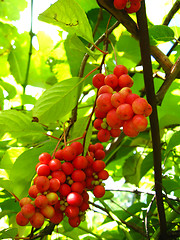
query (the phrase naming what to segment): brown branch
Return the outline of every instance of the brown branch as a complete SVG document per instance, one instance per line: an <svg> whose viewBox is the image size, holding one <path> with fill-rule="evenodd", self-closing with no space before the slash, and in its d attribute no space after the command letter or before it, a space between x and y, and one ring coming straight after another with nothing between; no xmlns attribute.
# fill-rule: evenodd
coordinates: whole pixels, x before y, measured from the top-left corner
<svg viewBox="0 0 180 240"><path fill-rule="evenodd" d="M137 25L133 19L123 10L118 10L114 7L113 2L113 0L97 0L97 2L101 7L105 9L112 15L121 23L123 24L123 25L127 30L127 31L131 33L134 38L138 40L139 39L139 35ZM155 46L150 46L150 50L152 55L161 66L166 73L167 74L169 74L171 69L173 65L172 63L166 55L159 49ZM178 76L179 78L179 75Z"/></svg>
<svg viewBox="0 0 180 240"><path fill-rule="evenodd" d="M163 84L161 86L156 95L157 103L159 105L163 104L162 103L162 101L167 91L171 85L174 80L175 80L177 76L180 71L180 57L179 57L176 62L171 69L170 73L167 77Z"/></svg>
<svg viewBox="0 0 180 240"><path fill-rule="evenodd" d="M180 1L178 0L176 0L176 1L171 9L167 15L163 23L163 25L168 25L173 17L177 12L180 8Z"/></svg>
<svg viewBox="0 0 180 240"><path fill-rule="evenodd" d="M162 179L161 156L161 148L160 133L158 120L155 91L153 80L152 66L151 62L150 49L148 29L145 5L145 1L142 0L140 9L137 13L137 20L139 28L140 47L144 73L144 80L147 98L148 102L151 104L153 111L150 117L150 121L152 137L153 148L154 170L155 186L156 196L157 208L159 216L160 230L160 239L167 239L167 234L166 223L165 212L163 203L162 184Z"/></svg>

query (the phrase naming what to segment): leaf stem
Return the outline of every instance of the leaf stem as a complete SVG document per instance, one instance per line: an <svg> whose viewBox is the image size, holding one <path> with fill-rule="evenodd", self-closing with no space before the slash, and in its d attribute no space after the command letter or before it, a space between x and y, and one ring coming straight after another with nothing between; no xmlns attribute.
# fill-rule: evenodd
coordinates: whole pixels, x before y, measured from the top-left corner
<svg viewBox="0 0 180 240"><path fill-rule="evenodd" d="M143 66L144 76L144 80L147 98L148 102L152 105L153 111L150 117L150 121L152 137L153 148L154 168L155 187L156 195L157 208L159 216L160 230L160 239L167 239L167 235L166 222L165 212L163 203L162 184L162 179L161 156L161 148L160 133L158 119L156 100L155 92L154 88L152 68L150 50L149 38L146 13L145 2L146 1L142 0L140 10L136 13L137 17L137 20L139 28L139 35L141 54Z"/></svg>

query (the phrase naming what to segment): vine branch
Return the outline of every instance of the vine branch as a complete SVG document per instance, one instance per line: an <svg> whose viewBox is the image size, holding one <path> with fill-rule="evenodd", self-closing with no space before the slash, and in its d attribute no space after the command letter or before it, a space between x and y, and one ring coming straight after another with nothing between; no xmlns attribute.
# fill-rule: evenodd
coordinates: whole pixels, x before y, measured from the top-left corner
<svg viewBox="0 0 180 240"><path fill-rule="evenodd" d="M139 35L141 54L142 59L143 67L144 80L147 98L148 102L151 104L153 111L150 117L150 121L152 137L153 150L154 168L155 187L157 207L159 216L160 230L160 239L167 239L167 234L166 223L165 212L163 203L162 184L162 179L161 156L161 148L160 133L158 119L156 100L153 78L151 59L149 39L146 12L145 6L145 2L146 1L142 0L140 10L136 13L139 30Z"/></svg>
<svg viewBox="0 0 180 240"><path fill-rule="evenodd" d="M180 1L178 0L176 0L176 1L167 15L163 23L163 25L168 25L173 17L180 8Z"/></svg>

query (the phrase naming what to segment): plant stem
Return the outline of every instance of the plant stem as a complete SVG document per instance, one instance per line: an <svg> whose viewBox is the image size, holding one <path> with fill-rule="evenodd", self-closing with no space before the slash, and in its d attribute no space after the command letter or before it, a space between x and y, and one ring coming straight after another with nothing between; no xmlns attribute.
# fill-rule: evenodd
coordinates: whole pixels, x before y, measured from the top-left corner
<svg viewBox="0 0 180 240"><path fill-rule="evenodd" d="M31 24L29 33L30 37L30 42L29 53L27 67L25 78L25 80L23 84L23 94L25 94L26 86L28 85L28 81L30 66L32 51L32 40L34 36L34 34L32 30L33 22L33 0L31 0Z"/></svg>
<svg viewBox="0 0 180 240"><path fill-rule="evenodd" d="M137 20L139 28L139 35L141 54L143 66L144 76L144 80L147 98L148 102L152 105L153 111L150 117L150 121L152 137L153 148L154 168L155 187L156 195L157 208L159 216L160 230L160 239L167 239L167 234L166 223L165 212L163 203L162 184L162 179L161 156L161 148L160 133L158 119L156 100L155 92L154 88L152 68L150 50L149 38L146 13L145 5L145 1L142 0L140 9L137 13Z"/></svg>

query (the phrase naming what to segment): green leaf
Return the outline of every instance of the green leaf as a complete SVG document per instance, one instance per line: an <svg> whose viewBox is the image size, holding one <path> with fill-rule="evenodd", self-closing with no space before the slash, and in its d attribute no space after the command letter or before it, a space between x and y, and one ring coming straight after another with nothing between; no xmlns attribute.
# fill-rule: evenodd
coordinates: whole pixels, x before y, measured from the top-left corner
<svg viewBox="0 0 180 240"><path fill-rule="evenodd" d="M142 178L153 166L153 152L150 152L143 160L142 165L141 163L140 178Z"/></svg>
<svg viewBox="0 0 180 240"><path fill-rule="evenodd" d="M9 228L5 229L4 228L1 232L0 230L0 239L14 239L14 238L18 233L18 229L16 228Z"/></svg>
<svg viewBox="0 0 180 240"><path fill-rule="evenodd" d="M168 194L173 191L178 190L180 189L180 184L177 180L173 179L170 179L166 178L168 179L163 179L162 183L164 188L165 188L166 193Z"/></svg>
<svg viewBox="0 0 180 240"><path fill-rule="evenodd" d="M52 153L55 147L56 143L57 142L49 142L38 148L33 148L24 152L18 157L13 166L10 173L10 179L13 183L13 188L12 192L19 198L21 198L27 195L30 185L31 181L35 174L36 173L35 168L36 164L39 162L38 158L41 153L45 152Z"/></svg>
<svg viewBox="0 0 180 240"><path fill-rule="evenodd" d="M0 80L0 87L1 85L6 92L7 90L8 96L6 97L8 100L14 98L17 92L15 87L12 85L6 82L1 79Z"/></svg>
<svg viewBox="0 0 180 240"><path fill-rule="evenodd" d="M4 96L3 91L0 87L0 109L1 111L4 107Z"/></svg>
<svg viewBox="0 0 180 240"><path fill-rule="evenodd" d="M180 145L180 131L178 131L174 133L171 138L167 146L166 153L167 153L175 147L179 145Z"/></svg>
<svg viewBox="0 0 180 240"><path fill-rule="evenodd" d="M48 123L57 121L59 119L67 114L76 106L79 96L82 84L82 80L78 77L74 77L60 82L54 85L49 89L45 91L42 95L37 101L33 110L33 116L38 118L41 122Z"/></svg>
<svg viewBox="0 0 180 240"><path fill-rule="evenodd" d="M83 54L87 53L91 56L96 60L97 60L100 55L103 55L99 52L96 52L96 53L92 51L87 47L84 45L82 41L78 38L76 34L74 34L67 40L69 40L68 42L69 48L70 46L71 51L76 50L77 50L83 53Z"/></svg>
<svg viewBox="0 0 180 240"><path fill-rule="evenodd" d="M79 36L80 36L89 42L93 42L92 30L86 15L84 11L80 6L75 0L65 0L67 1L62 0L58 0L58 1L51 5L49 8L39 15L39 20L58 26L64 30L70 33L75 33Z"/></svg>
<svg viewBox="0 0 180 240"><path fill-rule="evenodd" d="M0 112L0 131L4 133L8 132L9 133L13 136L11 137L19 138L24 137L28 138L27 140L35 142L40 140L44 139L44 135L43 134L44 130L42 126L39 124L35 122L32 122L32 120L30 117L23 113L19 111L13 110L5 110L7 111Z"/></svg>
<svg viewBox="0 0 180 240"><path fill-rule="evenodd" d="M89 0L83 1L85 0L74 0L79 3L79 4L84 10L85 11L87 12L91 10L91 9L98 8L99 8L99 6L96 1Z"/></svg>
<svg viewBox="0 0 180 240"><path fill-rule="evenodd" d="M150 41L152 45L155 45L161 42L165 42L172 41L174 38L174 32L170 27L163 25L155 25L150 28L149 27L149 31Z"/></svg>

